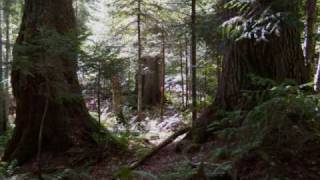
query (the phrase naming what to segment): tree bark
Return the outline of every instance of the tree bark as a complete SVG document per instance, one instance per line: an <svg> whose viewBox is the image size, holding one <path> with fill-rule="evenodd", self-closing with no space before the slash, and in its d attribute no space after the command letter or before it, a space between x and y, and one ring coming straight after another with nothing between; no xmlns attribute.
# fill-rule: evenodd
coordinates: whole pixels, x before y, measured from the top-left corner
<svg viewBox="0 0 320 180"><path fill-rule="evenodd" d="M3 69L3 42L2 19L2 13L0 10L0 134L4 134L7 128L7 121L6 104L6 96L4 87L3 82L4 82ZM1 2L1 6L0 9L4 8L3 7L3 5Z"/></svg>
<svg viewBox="0 0 320 180"><path fill-rule="evenodd" d="M278 83L282 83L286 80L293 80L300 84L309 82L310 78L310 70L305 64L302 47L301 48L300 37L301 33L297 27L287 26L285 24L281 24L281 29L280 36L273 34L268 37L268 42L262 41L258 42L254 39L244 39L237 41L233 41L229 46L225 48L223 60L222 70L218 87L218 90L215 101L209 108L204 111L198 119L193 131L195 132L193 139L197 142L203 142L206 136L206 130L207 126L214 118L215 113L219 109L231 110L248 109L255 105L246 101L242 95L242 90L257 90L257 88L251 80L249 76L252 75L273 80ZM287 1L288 6L283 6L283 11L288 11L294 14L298 12L298 2Z"/></svg>
<svg viewBox="0 0 320 180"><path fill-rule="evenodd" d="M138 41L138 61L137 59L138 65L138 71L137 75L138 77L137 81L138 80L137 97L137 112L138 110L137 117L138 121L140 121L142 120L143 112L143 92L142 77L142 73L143 69L142 68L142 64L141 60L142 54L141 35L141 0L138 0L138 4L137 21Z"/></svg>
<svg viewBox="0 0 320 180"><path fill-rule="evenodd" d="M33 157L37 151L38 138L41 136L42 147L42 151L57 153L64 152L71 147L78 146L96 145L91 135L98 130L98 126L91 118L86 108L82 97L77 75L76 50L78 46L76 29L77 27L71 0L25 0L24 13L20 30L14 49L14 56L12 74L12 81L13 93L17 102L17 109L16 114L15 127L12 138L7 145L3 160L7 161L16 160L21 164ZM41 125L43 128L41 134L39 132ZM50 41L55 41L51 45Z"/></svg>
<svg viewBox="0 0 320 180"><path fill-rule="evenodd" d="M189 59L188 46L189 48L188 44L188 40L186 36L185 39L185 44L186 42L185 52L185 72L186 76L185 74L186 78L186 105L184 106L188 107L189 105L189 88L190 84L189 79Z"/></svg>
<svg viewBox="0 0 320 180"><path fill-rule="evenodd" d="M162 101L162 96L163 90L161 86L162 86L163 82L163 76L162 74L164 70L163 63L162 65L163 58L159 56L152 57L146 56L141 59L141 62L143 66L144 71L143 73L142 88L143 96L142 94L143 103L146 107L149 106L161 105Z"/></svg>
<svg viewBox="0 0 320 180"><path fill-rule="evenodd" d="M116 76L113 76L111 80L112 84L112 98L113 106L113 110L116 115L120 115L122 112L122 107L121 109L122 104L122 100L121 87L121 83L119 78L116 74Z"/></svg>
<svg viewBox="0 0 320 180"><path fill-rule="evenodd" d="M10 37L10 16L11 2L10 0L6 0L5 3L5 17L6 33L5 31L6 36L6 40L5 47L6 51L5 56L5 61L4 63L6 68L5 69L4 73L4 77L6 81L5 82L5 89L8 93L9 84L9 80L8 82L9 77L10 61L11 52Z"/></svg>
<svg viewBox="0 0 320 180"><path fill-rule="evenodd" d="M161 96L161 110L160 114L162 120L164 115L165 97L165 75L166 63L165 65L166 57L166 44L165 40L166 40L164 29L161 36L162 51L161 55L162 55L161 61L160 74L161 80L160 84Z"/></svg>
<svg viewBox="0 0 320 180"><path fill-rule="evenodd" d="M184 72L183 65L183 46L181 40L180 42L179 52L180 60L180 70L181 82L182 94L181 92L182 108L186 107L185 106L185 92L184 85L185 87L184 80L184 75L183 70Z"/></svg>
<svg viewBox="0 0 320 180"><path fill-rule="evenodd" d="M320 91L320 57L318 60L318 63L315 76L314 83L314 90L316 91Z"/></svg>
<svg viewBox="0 0 320 180"><path fill-rule="evenodd" d="M249 77L250 74L264 78L268 78L280 83L289 79L293 80L300 84L308 82L310 79L309 71L304 62L303 52L300 43L300 34L296 29L283 27L280 37L273 35L268 38L269 42L257 42L254 40L243 40L233 43L224 54L223 67L215 103L219 106L228 109L237 109L241 104L241 90L252 90L252 84Z"/></svg>
<svg viewBox="0 0 320 180"><path fill-rule="evenodd" d="M317 4L316 0L307 0L305 8L306 8L306 22L305 31L306 35L305 42L305 52L306 62L307 64L312 66L314 63L315 56L316 38L315 39L316 28L317 8Z"/></svg>
<svg viewBox="0 0 320 180"><path fill-rule="evenodd" d="M191 23L191 56L192 82L192 120L193 124L196 120L197 118L197 93L196 86L197 88L196 72L197 68L196 70L196 51L197 47L196 36L196 0L192 0L192 4Z"/></svg>
<svg viewBox="0 0 320 180"><path fill-rule="evenodd" d="M101 64L101 62L98 62L98 67L97 82L97 86L96 84L97 91L96 89L97 93L96 92L97 96L97 108L98 118L99 128L101 125L101 113L102 115L101 110L101 74L102 76L101 67L102 69Z"/></svg>

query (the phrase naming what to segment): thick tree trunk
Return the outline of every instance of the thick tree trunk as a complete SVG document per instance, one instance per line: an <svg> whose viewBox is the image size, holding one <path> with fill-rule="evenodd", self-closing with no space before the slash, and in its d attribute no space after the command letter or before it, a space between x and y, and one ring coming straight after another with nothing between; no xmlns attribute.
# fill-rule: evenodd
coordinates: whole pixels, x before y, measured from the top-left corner
<svg viewBox="0 0 320 180"><path fill-rule="evenodd" d="M17 102L17 108L14 133L12 138L8 144L3 158L5 161L16 160L20 163L25 162L37 153L37 145L41 140L42 144L41 150L51 152L63 152L73 146L85 146L89 144L94 144L91 133L96 132L98 128L89 115L82 97L76 71L77 71L76 54L77 45L76 38L76 22L72 5L72 0L25 0L24 14L20 30L14 49L14 57L12 73L12 81L13 93ZM42 134L38 132L42 128Z"/></svg>
<svg viewBox="0 0 320 180"><path fill-rule="evenodd" d="M159 55L155 57L144 57L141 59L143 66L144 71L143 74L143 79L142 83L143 89L143 103L146 107L151 106L159 105L161 102L161 98L162 92L161 88L162 80L162 75L160 71L162 72L163 68L162 63L160 63L162 59Z"/></svg>
<svg viewBox="0 0 320 180"><path fill-rule="evenodd" d="M249 78L250 74L261 77L271 79L277 82L282 82L289 79L296 81L298 83L304 83L310 80L309 71L304 62L303 52L300 43L300 33L295 29L283 28L280 37L273 35L269 38L269 42L257 42L254 40L242 40L234 43L224 54L223 67L215 103L221 107L228 109L235 109L241 106L240 98L242 90L252 90L252 85Z"/></svg>
<svg viewBox="0 0 320 180"><path fill-rule="evenodd" d="M288 27L282 25L280 36L274 35L270 35L267 42L262 41L258 42L253 39L246 39L235 41L225 50L224 55L222 70L219 81L218 90L215 101L212 106L205 110L198 119L195 127L193 137L196 142L200 142L205 139L207 126L214 118L215 113L218 109L237 110L235 109L251 108L252 104L243 100L242 91L245 90L256 90L254 85L251 81L249 76L252 75L270 79L280 83L286 80L293 80L300 84L308 82L310 79L310 71L305 64L302 47L300 41L300 32L294 27ZM297 7L298 3L290 1L286 1L293 6L283 6L284 10L296 13L298 9Z"/></svg>

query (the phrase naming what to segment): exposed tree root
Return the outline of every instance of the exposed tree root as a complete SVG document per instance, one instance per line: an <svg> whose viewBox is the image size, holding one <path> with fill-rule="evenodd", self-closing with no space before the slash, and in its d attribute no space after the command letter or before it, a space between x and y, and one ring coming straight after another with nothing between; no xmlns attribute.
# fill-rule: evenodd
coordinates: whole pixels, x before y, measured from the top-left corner
<svg viewBox="0 0 320 180"><path fill-rule="evenodd" d="M189 126L178 131L169 137L159 145L153 149L150 153L147 154L139 160L131 164L129 168L132 170L135 169L141 165L147 160L155 155L162 149L173 142L176 139L180 136L189 132L191 129Z"/></svg>

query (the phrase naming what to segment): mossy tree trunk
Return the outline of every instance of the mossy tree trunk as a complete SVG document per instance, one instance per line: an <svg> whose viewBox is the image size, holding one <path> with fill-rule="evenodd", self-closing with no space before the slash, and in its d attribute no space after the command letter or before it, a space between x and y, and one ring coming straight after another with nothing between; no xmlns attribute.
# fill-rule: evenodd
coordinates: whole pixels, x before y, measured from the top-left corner
<svg viewBox="0 0 320 180"><path fill-rule="evenodd" d="M300 33L295 29L284 29L281 33L280 37L276 36L275 35L269 38L269 42L262 42L258 43L253 40L242 40L233 44L224 54L223 69L220 79L216 99L216 104L226 109L236 109L241 108L241 98L242 90L254 90L249 75L252 75L270 79L280 83L286 80L293 80L300 84L308 82L310 79L309 71L305 65L302 48L300 44Z"/></svg>
<svg viewBox="0 0 320 180"><path fill-rule="evenodd" d="M268 42L262 41L258 42L253 39L245 39L232 42L230 46L225 49L222 68L222 72L220 76L217 95L215 101L212 106L205 110L197 121L194 132L194 140L200 142L204 140L206 135L205 129L212 120L217 109L237 110L245 108L248 108L246 102L242 101L242 90L256 90L254 85L252 84L249 76L252 75L273 80L279 83L289 79L295 81L300 84L308 82L310 79L310 71L305 64L302 47L301 48L300 38L301 32L296 28L282 24L281 31L279 36L273 34L268 37ZM285 7L284 11L290 11L293 13L297 13L298 9L297 5L298 5L297 1L286 1L291 4Z"/></svg>
<svg viewBox="0 0 320 180"><path fill-rule="evenodd" d="M95 144L90 133L96 132L98 128L89 115L82 97L76 71L77 71L76 52L78 45L76 27L77 27L72 4L72 0L25 0L24 13L20 30L14 49L14 56L12 74L12 81L13 93L16 99L17 107L14 133L12 138L8 144L3 158L5 161L16 160L21 164L35 155L37 151L38 139L42 142L42 151L57 153L62 152L73 146L86 146L90 144ZM38 132L42 128L42 135Z"/></svg>

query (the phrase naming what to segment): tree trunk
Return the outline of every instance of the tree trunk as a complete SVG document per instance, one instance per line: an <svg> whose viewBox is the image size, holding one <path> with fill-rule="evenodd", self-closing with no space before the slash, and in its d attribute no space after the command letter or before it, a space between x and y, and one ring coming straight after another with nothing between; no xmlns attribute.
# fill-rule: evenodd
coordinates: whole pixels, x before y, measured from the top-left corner
<svg viewBox="0 0 320 180"><path fill-rule="evenodd" d="M225 48L222 70L218 87L218 90L214 104L212 105L202 113L194 128L194 140L201 143L206 137L205 129L210 122L214 119L215 112L219 109L235 110L245 108L250 109L252 104L248 106L247 102L243 101L242 90L256 90L254 85L251 81L249 76L252 75L270 79L280 83L288 79L293 80L300 84L308 82L310 79L310 71L307 66L305 66L303 51L300 42L300 36L301 32L295 27L288 27L281 23L282 28L279 36L273 34L268 37L268 42L262 41L258 42L253 39L245 39L233 42L230 46ZM291 6L285 6L285 11L289 11L294 14L298 11L297 7L298 3L290 1Z"/></svg>
<svg viewBox="0 0 320 180"><path fill-rule="evenodd" d="M314 81L314 89L315 91L319 91L320 89L320 58L319 56L317 68L316 71L316 73Z"/></svg>
<svg viewBox="0 0 320 180"><path fill-rule="evenodd" d="M163 119L164 114L165 98L165 71L166 63L165 65L166 57L166 52L165 45L166 47L165 38L165 32L162 32L161 39L162 49L162 51L161 56L162 54L160 70L160 75L161 83L160 81L161 98L161 110L160 114L162 121Z"/></svg>
<svg viewBox="0 0 320 180"><path fill-rule="evenodd" d="M182 42L180 42L179 52L180 58L180 70L181 82L182 94L181 92L182 108L186 107L185 106L185 94L184 85L185 87L184 80L184 75L183 70L184 72L183 65L183 49Z"/></svg>
<svg viewBox="0 0 320 180"><path fill-rule="evenodd" d="M185 74L186 78L186 105L184 106L188 107L189 105L189 84L190 86L189 79L189 60L188 56L189 58L188 47L188 41L187 37L185 37L185 41L186 45L185 50L185 72L186 76Z"/></svg>
<svg viewBox="0 0 320 180"><path fill-rule="evenodd" d="M6 98L5 91L3 83L4 79L3 72L3 38L2 33L3 35L2 26L2 12L0 12L0 134L4 134L7 128L7 121L6 104ZM0 9L4 8L3 7L1 2L1 6Z"/></svg>
<svg viewBox="0 0 320 180"><path fill-rule="evenodd" d="M6 80L5 83L5 87L6 91L8 91L9 85L9 80L8 82L9 77L10 61L11 50L10 39L10 14L11 2L10 0L6 0L5 3L5 15L6 33L5 31L6 36L6 40L5 47L6 51L5 58L5 68L6 66L4 73L4 79Z"/></svg>
<svg viewBox="0 0 320 180"><path fill-rule="evenodd" d="M97 88L96 92L97 90L97 108L98 118L99 128L101 125L101 72L102 74L101 69L101 62L98 62L98 68L97 83L96 88Z"/></svg>
<svg viewBox="0 0 320 180"><path fill-rule="evenodd" d="M122 100L121 87L121 83L119 78L116 74L116 76L113 76L111 81L112 83L112 97L113 107L113 111L116 115L120 115L122 112Z"/></svg>
<svg viewBox="0 0 320 180"><path fill-rule="evenodd" d="M138 86L137 91L138 95L137 100L137 109L138 113L137 118L139 121L142 120L143 112L143 92L142 77L142 73L143 69L142 68L142 64L141 60L142 54L141 35L141 0L138 0L138 4L137 21L138 39L138 61L137 59L138 67L138 71L137 76Z"/></svg>
<svg viewBox="0 0 320 180"><path fill-rule="evenodd" d="M308 65L314 65L315 54L316 40L315 36L316 32L316 28L317 8L317 4L316 0L307 0L306 3L306 27L305 34L306 32L305 45L305 53L306 61Z"/></svg>
<svg viewBox="0 0 320 180"><path fill-rule="evenodd" d="M196 50L197 46L196 37L196 0L192 0L192 5L191 24L191 56L192 82L192 121L193 123L196 121L197 117L197 93L196 86L197 88L196 79Z"/></svg>
<svg viewBox="0 0 320 180"><path fill-rule="evenodd" d="M280 37L273 35L268 38L269 42L255 42L255 40L242 40L234 43L224 54L223 67L215 103L221 107L228 109L237 109L241 104L240 100L241 94L241 90L252 90L252 85L249 78L250 74L264 78L272 79L277 82L282 82L289 79L293 80L300 84L308 82L310 79L309 71L305 65L304 61L302 48L300 44L300 33L295 29L283 27Z"/></svg>
<svg viewBox="0 0 320 180"><path fill-rule="evenodd" d="M216 72L217 70L216 75L216 76L218 84L220 84L220 78L222 70L222 62L221 58L222 60L221 56L217 56L216 58L217 66Z"/></svg>
<svg viewBox="0 0 320 180"><path fill-rule="evenodd" d="M152 57L146 56L148 57L144 57L140 60L143 65L143 69L144 69L142 81L143 97L143 103L146 107L149 106L153 106L158 105L162 102L161 99L162 92L161 86L163 77L162 73L163 67L162 63L159 63L162 61L162 57L158 56L154 57Z"/></svg>
<svg viewBox="0 0 320 180"><path fill-rule="evenodd" d="M98 130L97 124L92 120L86 108L82 97L77 75L76 50L78 45L76 27L76 22L72 5L72 0L25 0L24 13L20 30L14 49L14 57L12 73L12 81L13 93L17 102L17 110L16 114L15 127L12 138L8 144L3 159L6 161L17 160L22 164L37 153L37 144L41 142L43 151L55 153L64 152L69 148L75 146L85 146L95 143L90 135Z"/></svg>

